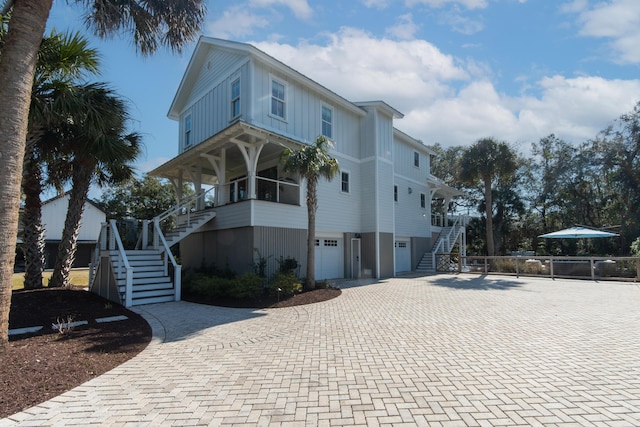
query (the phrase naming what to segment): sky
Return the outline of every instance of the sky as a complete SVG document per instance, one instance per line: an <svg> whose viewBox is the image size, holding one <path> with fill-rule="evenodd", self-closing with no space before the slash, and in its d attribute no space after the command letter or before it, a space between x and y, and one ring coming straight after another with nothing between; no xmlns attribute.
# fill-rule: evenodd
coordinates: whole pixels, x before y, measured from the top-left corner
<svg viewBox="0 0 640 427"><path fill-rule="evenodd" d="M576 144L592 138L621 115L630 112L640 99L640 0L411 0L209 0L203 35L251 44L353 102L383 100L405 115L394 126L429 145L439 143L443 146L470 145L484 136L506 141L526 156L532 143L552 134ZM178 154L178 124L166 116L196 43L190 43L180 55L163 50L148 58L138 55L127 37L117 37L104 41L94 37L83 23L82 9L63 0L55 0L49 21L49 29L78 31L86 35L101 54L101 75L91 80L107 82L130 103L133 130L142 133L146 151L137 166L139 172L147 172Z"/></svg>

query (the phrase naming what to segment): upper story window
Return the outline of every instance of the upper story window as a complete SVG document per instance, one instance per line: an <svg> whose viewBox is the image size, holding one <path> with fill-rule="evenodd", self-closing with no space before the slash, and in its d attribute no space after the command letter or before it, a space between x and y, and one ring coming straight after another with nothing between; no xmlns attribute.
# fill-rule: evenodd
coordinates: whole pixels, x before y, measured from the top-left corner
<svg viewBox="0 0 640 427"><path fill-rule="evenodd" d="M420 156L418 152L414 152L414 166L416 167L420 167Z"/></svg>
<svg viewBox="0 0 640 427"><path fill-rule="evenodd" d="M275 80L272 80L271 89L271 114L280 118L285 119L286 106L285 93L285 85Z"/></svg>
<svg viewBox="0 0 640 427"><path fill-rule="evenodd" d="M333 135L332 134L333 122L332 118L333 114L333 110L329 107L322 105L322 118L321 116L322 123L322 135L332 140Z"/></svg>
<svg viewBox="0 0 640 427"><path fill-rule="evenodd" d="M189 115L185 117L184 128L184 146L187 147L191 146L192 142L192 122L191 115Z"/></svg>
<svg viewBox="0 0 640 427"><path fill-rule="evenodd" d="M424 209L425 207L426 209L426 195L425 193L421 193L420 196L420 207Z"/></svg>
<svg viewBox="0 0 640 427"><path fill-rule="evenodd" d="M394 185L394 202L398 202L398 186L396 185Z"/></svg>
<svg viewBox="0 0 640 427"><path fill-rule="evenodd" d="M344 193L349 193L350 191L349 173L343 171L341 174L341 191Z"/></svg>
<svg viewBox="0 0 640 427"><path fill-rule="evenodd" d="M236 79L238 80L233 81L231 85L231 117L234 118L240 116L240 79Z"/></svg>

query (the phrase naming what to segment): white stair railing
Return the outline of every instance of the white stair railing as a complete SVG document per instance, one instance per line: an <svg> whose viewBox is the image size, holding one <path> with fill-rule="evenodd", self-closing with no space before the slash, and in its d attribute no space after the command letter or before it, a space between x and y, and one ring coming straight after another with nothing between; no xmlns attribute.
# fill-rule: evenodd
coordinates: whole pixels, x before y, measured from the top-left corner
<svg viewBox="0 0 640 427"><path fill-rule="evenodd" d="M159 229L161 223L171 216L175 216L176 220L174 226L178 226L178 216L182 214L186 216L185 221L182 225L191 226L191 221L192 207L199 211L199 207L204 206L204 202L206 195L215 190L218 186L214 186L206 191L202 191L186 199L182 200L176 205L159 215L153 218L154 227L153 242L153 246L156 250L160 247L159 237L155 230ZM145 226L143 226L143 235L141 240L142 248L145 248L148 243L148 237L145 236Z"/></svg>
<svg viewBox="0 0 640 427"><path fill-rule="evenodd" d="M117 251L116 259L119 261L116 273L117 277L122 277L123 269L126 280L125 281L125 307L132 307L133 285L133 268L131 267L127 258L125 250L117 228L116 220L112 219L109 222L110 229L109 238L108 249Z"/></svg>
<svg viewBox="0 0 640 427"><path fill-rule="evenodd" d="M181 266L176 261L170 250L170 248L161 230L158 222L154 221L154 236L156 236L161 244L164 251L163 257L164 267L164 273L166 277L169 273L168 268L169 261L174 269L174 280L173 280L175 296L175 301L180 301L181 295Z"/></svg>

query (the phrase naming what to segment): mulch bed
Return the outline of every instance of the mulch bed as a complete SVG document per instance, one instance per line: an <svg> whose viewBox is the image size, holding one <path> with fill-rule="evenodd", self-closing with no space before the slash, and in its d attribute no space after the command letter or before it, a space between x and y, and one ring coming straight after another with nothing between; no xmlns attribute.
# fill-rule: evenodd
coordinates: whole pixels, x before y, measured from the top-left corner
<svg viewBox="0 0 640 427"><path fill-rule="evenodd" d="M13 291L10 315L10 329L38 326L45 326L37 333L10 336L9 346L0 356L2 367L0 371L0 419L48 400L112 369L135 356L147 346L152 336L151 328L143 318L121 306L110 302L90 292L74 289L45 289L31 291ZM338 289L326 288L302 293L280 301L269 299L248 302L230 301L203 301L196 297L184 295L184 299L194 302L234 307L279 308L325 301L337 297L342 292ZM70 321L88 320L89 324L76 327L62 334L51 326ZM98 324L95 319L125 315L127 320Z"/></svg>

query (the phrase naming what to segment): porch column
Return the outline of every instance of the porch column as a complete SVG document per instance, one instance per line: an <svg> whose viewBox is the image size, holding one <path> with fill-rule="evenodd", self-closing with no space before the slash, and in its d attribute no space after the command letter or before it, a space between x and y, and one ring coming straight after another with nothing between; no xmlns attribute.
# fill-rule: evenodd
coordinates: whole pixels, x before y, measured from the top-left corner
<svg viewBox="0 0 640 427"><path fill-rule="evenodd" d="M257 165L260 153L266 143L267 142L262 142L255 144L249 144L236 140L232 140L238 147L244 158L247 167L248 185L248 199L256 199L256 183Z"/></svg>
<svg viewBox="0 0 640 427"><path fill-rule="evenodd" d="M227 197L226 178L226 149L221 149L220 156L216 156L208 154L202 154L202 157L209 161L216 174L218 183L215 189L215 206L223 205L226 204Z"/></svg>
<svg viewBox="0 0 640 427"><path fill-rule="evenodd" d="M430 226L433 226L433 220L432 216L433 208L432 204L434 195L437 191L437 189L432 188L429 190L430 194L430 204L429 202L430 210L428 214L429 216L429 222Z"/></svg>
<svg viewBox="0 0 640 427"><path fill-rule="evenodd" d="M193 168L188 169L187 173L188 172L192 181L194 185L194 191L196 196L202 195L202 168L200 167L196 170ZM200 210L203 209L203 204L201 199L196 199L196 210Z"/></svg>

